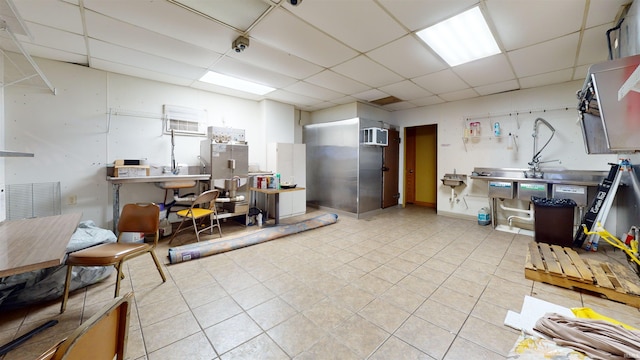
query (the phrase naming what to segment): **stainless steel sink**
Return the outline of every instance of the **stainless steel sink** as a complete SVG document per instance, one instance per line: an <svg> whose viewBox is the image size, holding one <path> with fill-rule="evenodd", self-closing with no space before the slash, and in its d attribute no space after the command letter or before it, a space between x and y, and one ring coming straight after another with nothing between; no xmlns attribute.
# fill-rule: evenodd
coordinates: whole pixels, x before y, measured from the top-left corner
<svg viewBox="0 0 640 360"><path fill-rule="evenodd" d="M467 175L455 174L445 174L443 178L441 180L444 185L452 187L452 188L460 186L466 183L467 179Z"/></svg>
<svg viewBox="0 0 640 360"><path fill-rule="evenodd" d="M156 185L162 189L174 189L191 188L197 185L195 180L166 180L168 181L164 181L155 183Z"/></svg>

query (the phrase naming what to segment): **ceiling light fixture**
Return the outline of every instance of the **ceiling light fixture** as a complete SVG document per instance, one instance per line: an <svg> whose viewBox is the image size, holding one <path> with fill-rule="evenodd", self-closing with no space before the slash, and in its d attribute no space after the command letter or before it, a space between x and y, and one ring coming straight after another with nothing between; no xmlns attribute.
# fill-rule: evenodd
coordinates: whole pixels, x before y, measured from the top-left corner
<svg viewBox="0 0 640 360"><path fill-rule="evenodd" d="M274 88L245 80L218 73L211 71L209 71L200 78L200 81L224 87L260 95L264 95L276 89Z"/></svg>
<svg viewBox="0 0 640 360"><path fill-rule="evenodd" d="M479 7L477 6L473 8L425 29L418 31L416 34L452 67L458 65L500 53L500 50L493 36Z"/></svg>

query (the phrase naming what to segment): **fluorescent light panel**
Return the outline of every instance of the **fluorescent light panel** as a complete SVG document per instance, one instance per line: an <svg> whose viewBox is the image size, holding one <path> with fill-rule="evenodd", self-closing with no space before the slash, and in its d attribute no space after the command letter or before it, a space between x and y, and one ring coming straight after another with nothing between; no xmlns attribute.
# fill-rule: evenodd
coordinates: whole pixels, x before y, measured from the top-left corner
<svg viewBox="0 0 640 360"><path fill-rule="evenodd" d="M451 66L455 66L500 53L500 50L478 6L473 8L416 33L419 37L439 55Z"/></svg>
<svg viewBox="0 0 640 360"><path fill-rule="evenodd" d="M233 77L210 71L208 71L205 75L200 78L200 82L201 81L224 87L260 95L264 95L270 92L275 90L275 88L270 87Z"/></svg>

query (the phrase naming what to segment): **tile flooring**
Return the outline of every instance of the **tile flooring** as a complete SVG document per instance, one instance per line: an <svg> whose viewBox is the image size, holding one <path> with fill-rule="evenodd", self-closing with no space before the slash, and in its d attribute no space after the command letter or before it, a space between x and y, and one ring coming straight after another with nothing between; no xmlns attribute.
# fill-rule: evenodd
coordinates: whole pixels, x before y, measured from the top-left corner
<svg viewBox="0 0 640 360"><path fill-rule="evenodd" d="M593 296L525 279L523 272L527 244L531 237L492 230L490 226L480 226L475 222L436 215L433 209L410 206L385 210L371 218L359 220L343 215L335 224L246 248L164 267L168 280L163 285L148 255L128 261L122 292L134 291L135 301L131 315L127 359L134 359L444 359L504 359L520 334L502 324L508 309L519 312L526 294L567 307L587 306L606 315L640 327L638 309ZM114 276L109 280L72 293L66 313L59 315L59 301L3 312L0 319L0 343L5 343L51 319L59 319L59 324L39 334L5 356L4 360L33 358L68 334L112 297ZM229 222L223 223L223 234L228 237L256 229ZM168 239L163 239L157 250L160 260L167 263ZM602 246L595 256L621 255ZM175 241L192 242L193 235L185 232ZM320 214L318 210L310 210L306 218ZM284 223L300 219L282 219Z"/></svg>

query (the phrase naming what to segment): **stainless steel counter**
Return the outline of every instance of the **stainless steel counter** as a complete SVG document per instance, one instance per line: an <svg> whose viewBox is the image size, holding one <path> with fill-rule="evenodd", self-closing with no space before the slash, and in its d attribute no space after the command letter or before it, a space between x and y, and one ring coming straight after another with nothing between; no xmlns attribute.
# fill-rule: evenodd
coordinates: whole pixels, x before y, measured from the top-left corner
<svg viewBox="0 0 640 360"><path fill-rule="evenodd" d="M136 183L166 183L186 181L195 181L197 187L200 180L208 180L211 178L211 174L194 174L192 175L165 175L155 176L133 177L107 177L107 181L112 182L113 194L113 230L117 235L117 225L119 218L120 209L119 202L119 192L120 188L123 184Z"/></svg>
<svg viewBox="0 0 640 360"><path fill-rule="evenodd" d="M209 180L212 176L209 174L195 174L193 175L167 175L155 176L133 177L107 177L107 181L111 182L113 184L138 183L156 183L176 181L193 180L197 181L204 180Z"/></svg>
<svg viewBox="0 0 640 360"><path fill-rule="evenodd" d="M474 168L471 179L476 180L487 181L488 187L488 196L490 200L490 208L493 228L498 227L498 209L503 207L498 205L498 199L501 203L506 199L527 200L532 196L545 197L554 196L556 187L560 198L571 198L583 206L588 202L589 187L594 188L607 177L608 171L559 170L546 170L536 173L537 177L532 177L528 169L506 168ZM515 209L505 208L503 209L528 214L532 219L533 215L526 209ZM507 218L523 219L519 216L514 215ZM573 187L573 190L561 190L568 186ZM508 228L511 229L511 221Z"/></svg>
<svg viewBox="0 0 640 360"><path fill-rule="evenodd" d="M528 169L502 168L475 168L470 178L476 180L525 182L537 182L551 184L581 185L588 186L597 186L607 175L609 171L561 170L553 170L543 171L541 178L531 177L524 177Z"/></svg>

